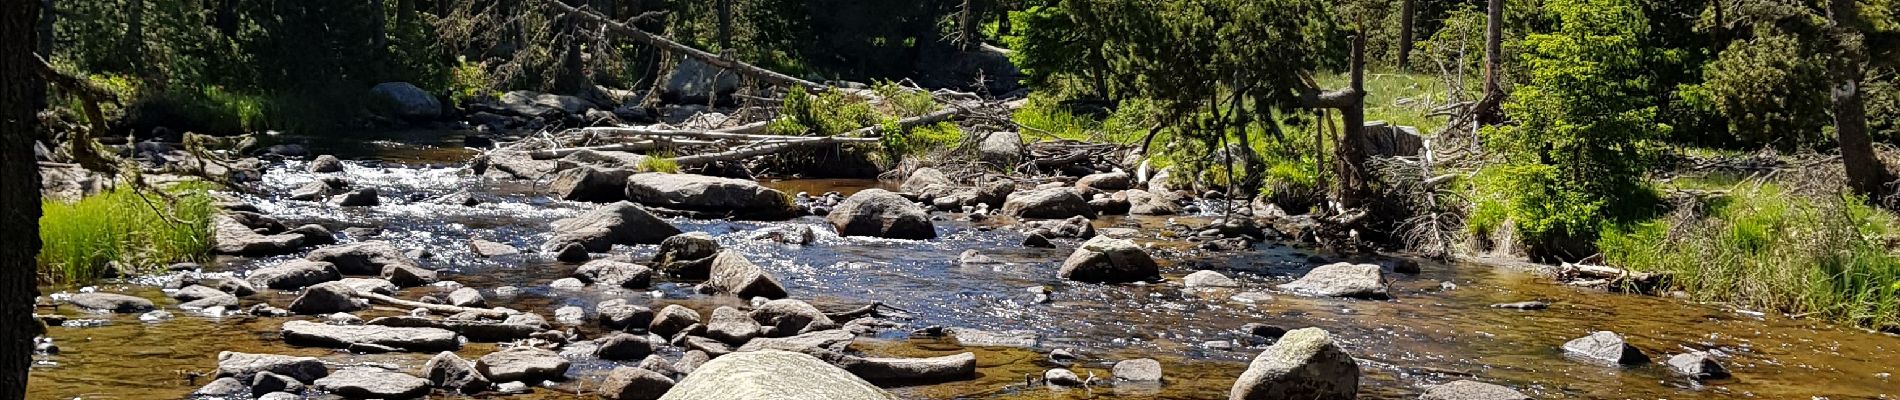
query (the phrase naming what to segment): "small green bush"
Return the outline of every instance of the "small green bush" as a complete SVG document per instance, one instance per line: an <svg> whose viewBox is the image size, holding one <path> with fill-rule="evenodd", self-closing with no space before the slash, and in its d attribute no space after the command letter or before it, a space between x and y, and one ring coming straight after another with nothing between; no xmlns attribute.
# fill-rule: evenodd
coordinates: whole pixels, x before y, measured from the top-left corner
<svg viewBox="0 0 1900 400"><path fill-rule="evenodd" d="M781 110L781 117L770 123L767 128L772 134L799 136L834 136L880 123L883 117L864 99L835 90L828 90L814 95L801 87L794 87L786 94Z"/></svg>
<svg viewBox="0 0 1900 400"><path fill-rule="evenodd" d="M662 151L649 154L642 158L638 166L638 171L644 172L678 173L681 167L672 159L676 156L670 151Z"/></svg>
<svg viewBox="0 0 1900 400"><path fill-rule="evenodd" d="M170 190L175 202L167 203L164 197L156 194L142 194L124 186L71 203L49 200L43 201L40 228L41 247L38 259L40 273L47 282L74 283L97 278L109 261L143 270L173 262L203 260L212 246L210 220L215 209L209 193L209 184L185 184Z"/></svg>

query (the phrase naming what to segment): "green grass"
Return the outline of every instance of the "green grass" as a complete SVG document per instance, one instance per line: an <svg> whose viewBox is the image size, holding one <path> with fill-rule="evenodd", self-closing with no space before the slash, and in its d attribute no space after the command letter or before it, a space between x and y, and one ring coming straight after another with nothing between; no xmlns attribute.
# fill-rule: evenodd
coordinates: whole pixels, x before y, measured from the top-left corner
<svg viewBox="0 0 1900 400"><path fill-rule="evenodd" d="M1383 121L1395 125L1416 127L1422 135L1433 135L1446 125L1446 116L1429 116L1432 108L1443 105L1448 94L1446 85L1438 75L1407 72L1371 72L1365 75L1366 103L1366 121ZM1333 73L1315 76L1316 80L1322 88L1331 89L1346 88L1349 84L1349 75L1342 73Z"/></svg>
<svg viewBox="0 0 1900 400"><path fill-rule="evenodd" d="M641 159L638 167L639 171L644 172L678 173L680 168L677 162L672 159L677 156L671 151L661 151L646 155Z"/></svg>
<svg viewBox="0 0 1900 400"><path fill-rule="evenodd" d="M1706 217L1661 219L1605 231L1598 244L1610 264L1641 271L1671 272L1671 288L1681 290L1698 300L1733 303L1741 307L1822 318L1878 329L1900 328L1900 257L1889 247L1889 237L1900 230L1900 221L1893 213L1867 205L1857 199L1825 195L1796 194L1771 184L1741 186L1728 197L1708 202Z"/></svg>
<svg viewBox="0 0 1900 400"><path fill-rule="evenodd" d="M38 263L42 280L53 283L73 283L87 281L98 277L108 262L116 261L123 265L143 270L173 262L203 260L212 246L209 220L214 211L213 201L208 194L208 184L185 184L170 190L178 202L167 204L163 196L137 193L125 186L71 203L49 200L43 202L40 229L41 246Z"/></svg>

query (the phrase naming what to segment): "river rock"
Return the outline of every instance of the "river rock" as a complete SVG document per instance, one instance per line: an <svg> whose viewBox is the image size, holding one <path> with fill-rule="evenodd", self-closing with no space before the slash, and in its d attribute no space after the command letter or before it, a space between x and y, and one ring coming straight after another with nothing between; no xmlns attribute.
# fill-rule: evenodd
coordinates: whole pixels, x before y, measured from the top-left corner
<svg viewBox="0 0 1900 400"><path fill-rule="evenodd" d="M993 132L987 135L979 145L978 152L981 160L998 167L1013 168L1020 164L1026 148L1021 135L1017 132Z"/></svg>
<svg viewBox="0 0 1900 400"><path fill-rule="evenodd" d="M209 310L220 307L227 308L236 308L240 303L239 299L235 296L219 291L214 291L212 296L197 299L179 304L178 308L189 311Z"/></svg>
<svg viewBox="0 0 1900 400"><path fill-rule="evenodd" d="M633 289L645 289L649 286L653 274L651 269L645 266L624 262L603 259L588 262L577 269L575 274L577 278L596 284L614 287Z"/></svg>
<svg viewBox="0 0 1900 400"><path fill-rule="evenodd" d="M704 279L709 276L713 258L722 248L714 238L704 232L693 232L671 236L662 241L652 261L661 272L671 276L690 279Z"/></svg>
<svg viewBox="0 0 1900 400"><path fill-rule="evenodd" d="M449 294L448 299L449 304L460 307L486 307L486 300L477 289L465 287L454 291Z"/></svg>
<svg viewBox="0 0 1900 400"><path fill-rule="evenodd" d="M438 275L436 271L425 269L415 264L395 263L384 267L380 275L384 279L399 287L413 287L429 285L438 281Z"/></svg>
<svg viewBox="0 0 1900 400"><path fill-rule="evenodd" d="M1501 303L1489 305L1492 308L1512 309L1523 310L1541 310L1549 308L1550 303L1542 301L1522 301L1524 302Z"/></svg>
<svg viewBox="0 0 1900 400"><path fill-rule="evenodd" d="M260 234L228 214L220 214L212 217L213 241L213 249L216 253L252 257L288 254L295 252L304 246L305 236L298 233L286 233L270 235Z"/></svg>
<svg viewBox="0 0 1900 400"><path fill-rule="evenodd" d="M948 336L955 338L960 345L968 347L1001 347L1034 348L1040 345L1040 341L1036 333L1024 330L1010 331L989 331L967 328L948 328L943 331Z"/></svg>
<svg viewBox="0 0 1900 400"><path fill-rule="evenodd" d="M937 238L936 232L927 211L899 195L880 189L866 189L851 196L832 210L825 218L841 236L866 236L887 238L923 240Z"/></svg>
<svg viewBox="0 0 1900 400"><path fill-rule="evenodd" d="M840 326L824 313L808 303L793 299L781 299L767 302L757 307L750 315L751 319L768 328L774 336L781 337L824 330L834 329Z"/></svg>
<svg viewBox="0 0 1900 400"><path fill-rule="evenodd" d="M1144 358L1120 361L1113 365L1112 370L1113 377L1118 381L1137 382L1161 382L1163 378L1162 366L1158 360Z"/></svg>
<svg viewBox="0 0 1900 400"><path fill-rule="evenodd" d="M341 161L337 156L327 155L320 155L313 159L307 166L306 170L311 173L326 173L343 172L343 166Z"/></svg>
<svg viewBox="0 0 1900 400"><path fill-rule="evenodd" d="M594 202L614 202L627 200L626 189L628 178L635 172L627 169L607 168L599 168L584 165L561 171L549 185L556 197L564 200Z"/></svg>
<svg viewBox="0 0 1900 400"><path fill-rule="evenodd" d="M387 241L366 241L351 244L330 246L312 250L304 259L332 263L341 274L362 276L379 275L388 267L394 265L415 266L416 262Z"/></svg>
<svg viewBox="0 0 1900 400"><path fill-rule="evenodd" d="M344 207L353 207L376 206L381 204L378 191L374 188L362 188L344 194L334 202L336 205Z"/></svg>
<svg viewBox="0 0 1900 400"><path fill-rule="evenodd" d="M1327 332L1318 328L1304 328L1288 332L1280 340L1257 356L1234 384L1229 395L1230 400L1297 399L1334 400L1350 400L1356 398L1359 382L1360 369L1355 360L1338 347Z"/></svg>
<svg viewBox="0 0 1900 400"><path fill-rule="evenodd" d="M1063 368L1056 368L1045 371L1043 375L1043 380L1047 385L1056 386L1074 387L1083 385L1084 381L1071 370Z"/></svg>
<svg viewBox="0 0 1900 400"><path fill-rule="evenodd" d="M954 182L939 170L934 168L925 167L914 170L900 186L899 190L911 193L921 194L931 191L933 187L947 188L956 186Z"/></svg>
<svg viewBox="0 0 1900 400"><path fill-rule="evenodd" d="M112 293L95 292L73 294L66 300L73 305L88 310L98 312L125 313L142 313L156 309L154 303L150 300L138 297Z"/></svg>
<svg viewBox="0 0 1900 400"><path fill-rule="evenodd" d="M721 293L727 293L741 298L764 297L770 299L784 298L788 295L780 283L765 270L749 261L740 253L730 250L723 250L713 258L708 281L704 284Z"/></svg>
<svg viewBox="0 0 1900 400"><path fill-rule="evenodd" d="M704 104L738 91L742 79L739 74L711 65L693 57L682 56L671 74L666 79L665 83L661 88L661 97L670 103L681 104Z"/></svg>
<svg viewBox="0 0 1900 400"><path fill-rule="evenodd" d="M1721 379L1730 377L1729 373L1709 352L1697 351L1686 353L1678 354L1669 358L1666 362L1675 373L1695 379Z"/></svg>
<svg viewBox="0 0 1900 400"><path fill-rule="evenodd" d="M369 293L387 295L394 295L399 288L398 286L388 280L379 278L345 278L337 282L349 287L359 293Z"/></svg>
<svg viewBox="0 0 1900 400"><path fill-rule="evenodd" d="M485 355L479 358L476 364L477 370L492 381L506 382L525 381L562 380L569 367L569 361L553 351L531 347L514 347Z"/></svg>
<svg viewBox="0 0 1900 400"><path fill-rule="evenodd" d="M303 260L293 260L278 265L254 270L247 276L251 283L273 289L284 290L298 290L309 286L338 280L342 277L334 264L326 262Z"/></svg>
<svg viewBox="0 0 1900 400"><path fill-rule="evenodd" d="M1034 231L1025 234L1025 238L1021 243L1022 246L1032 248L1055 248L1055 246L1050 240L1049 235L1046 234L1047 231Z"/></svg>
<svg viewBox="0 0 1900 400"><path fill-rule="evenodd" d="M689 174L642 173L629 176L626 185L626 198L634 202L650 206L682 210L710 212L746 219L777 220L788 219L794 215L790 196L777 190L764 187L754 181Z"/></svg>
<svg viewBox="0 0 1900 400"><path fill-rule="evenodd" d="M1569 341L1562 346L1567 355L1601 364L1614 365L1637 365L1649 363L1650 359L1638 349L1628 344L1622 336L1610 331L1597 331L1587 336Z"/></svg>
<svg viewBox="0 0 1900 400"><path fill-rule="evenodd" d="M599 340L594 353L595 357L606 360L626 361L642 359L654 352L656 345L645 336L626 333L616 333Z"/></svg>
<svg viewBox="0 0 1900 400"><path fill-rule="evenodd" d="M665 395L673 386L675 382L664 374L643 368L627 367L617 367L610 372L606 380L602 383L598 393L605 399L614 400L656 400Z"/></svg>
<svg viewBox="0 0 1900 400"><path fill-rule="evenodd" d="M673 387L662 399L675 400L891 400L897 397L846 371L809 355L785 351L764 350L760 351L736 353L716 358L699 367Z"/></svg>
<svg viewBox="0 0 1900 400"><path fill-rule="evenodd" d="M850 344L856 339L856 335L843 329L832 329L812 332L786 337L752 339L735 351L744 352L766 350L776 350L815 354L841 353L846 351Z"/></svg>
<svg viewBox="0 0 1900 400"><path fill-rule="evenodd" d="M1240 283L1218 272L1209 270L1201 270L1188 275L1183 279L1185 286L1196 288L1224 288L1241 287Z"/></svg>
<svg viewBox="0 0 1900 400"><path fill-rule="evenodd" d="M1132 189L1121 193L1129 202L1129 214L1136 215L1174 215L1181 214L1183 210L1177 203L1167 197L1144 190Z"/></svg>
<svg viewBox="0 0 1900 400"><path fill-rule="evenodd" d="M733 345L742 345L756 337L760 336L761 325L745 313L731 307L722 307L715 310L706 324L705 336L714 339Z"/></svg>
<svg viewBox="0 0 1900 400"><path fill-rule="evenodd" d="M1389 298L1387 285L1380 267L1372 264L1355 264L1342 262L1317 267L1295 281L1280 285L1280 289L1311 296L1342 297L1381 300Z"/></svg>
<svg viewBox="0 0 1900 400"><path fill-rule="evenodd" d="M656 244L669 237L680 234L679 230L666 222L654 216L639 205L623 201L604 205L574 217L557 221L552 225L556 235L543 250L554 253L567 243L577 243L583 245L588 252L607 253L613 245Z"/></svg>
<svg viewBox="0 0 1900 400"><path fill-rule="evenodd" d="M676 304L670 304L660 310L649 327L649 332L664 337L671 337L693 325L701 323L699 313L687 307Z"/></svg>
<svg viewBox="0 0 1900 400"><path fill-rule="evenodd" d="M226 351L218 353L216 376L234 378L240 381L251 381L261 371L291 377L306 383L312 382L329 374L327 366L319 359L312 357L298 357L279 355L246 353Z"/></svg>
<svg viewBox="0 0 1900 400"><path fill-rule="evenodd" d="M186 302L218 296L230 296L219 290L204 286L194 284L178 290L170 294L172 298L182 302Z"/></svg>
<svg viewBox="0 0 1900 400"><path fill-rule="evenodd" d="M603 326L615 330L625 330L646 327L651 324L653 316L652 311L645 307L631 304L623 299L613 299L596 304L596 311Z"/></svg>
<svg viewBox="0 0 1900 400"><path fill-rule="evenodd" d="M204 386L194 391L191 395L195 398L203 397L208 398L241 398L250 392L244 383L234 378L219 378Z"/></svg>
<svg viewBox="0 0 1900 400"><path fill-rule="evenodd" d="M1156 263L1146 252L1130 240L1098 236L1082 244L1069 258L1064 261L1058 274L1059 278L1087 282L1110 283L1145 281L1155 280L1159 275Z"/></svg>
<svg viewBox="0 0 1900 400"><path fill-rule="evenodd" d="M491 387L492 383L476 369L474 363L464 359L450 351L443 351L430 359L423 367L423 377L429 381L432 386L466 394L472 394L484 391Z"/></svg>
<svg viewBox="0 0 1900 400"><path fill-rule="evenodd" d="M354 289L339 282L327 282L308 287L290 304L289 310L298 314L315 315L353 311L366 307L364 302L354 296Z"/></svg>
<svg viewBox="0 0 1900 400"><path fill-rule="evenodd" d="M426 91L408 82L384 82L371 87L370 93L386 101L390 107L387 111L392 112L392 117L415 120L423 120L434 119L442 115L443 105L437 98Z"/></svg>
<svg viewBox="0 0 1900 400"><path fill-rule="evenodd" d="M348 398L359 399L402 399L421 398L429 393L429 381L403 373L386 371L378 368L360 367L340 370L327 377L319 379L314 383L315 388Z"/></svg>
<svg viewBox="0 0 1900 400"><path fill-rule="evenodd" d="M520 250L511 245L490 241L477 239L469 241L469 247L472 252L478 256L491 258L516 255L520 254Z"/></svg>
<svg viewBox="0 0 1900 400"><path fill-rule="evenodd" d="M1013 193L1009 195L1003 206L1003 214L1017 218L1050 219L1061 219L1079 216L1094 218L1095 214L1088 201L1072 189L1064 187L1055 187Z"/></svg>
<svg viewBox="0 0 1900 400"><path fill-rule="evenodd" d="M363 345L412 351L429 351L452 350L460 347L458 336L455 332L439 328L429 328L393 327L376 325L342 326L324 324L306 321L288 321L283 324L281 331L286 342L296 344L347 349Z"/></svg>
<svg viewBox="0 0 1900 400"><path fill-rule="evenodd" d="M560 248L555 255L555 259L562 262L575 263L589 261L592 257L586 246L580 243L571 243L559 244Z"/></svg>
<svg viewBox="0 0 1900 400"><path fill-rule="evenodd" d="M1510 388L1498 385L1466 380L1461 380L1439 385L1428 386L1419 400L1530 400L1530 397Z"/></svg>
<svg viewBox="0 0 1900 400"><path fill-rule="evenodd" d="M1076 180L1075 189L1083 193L1088 193L1097 191L1106 192L1111 192L1129 189L1133 186L1133 178L1130 174L1120 171L1092 174Z"/></svg>
<svg viewBox="0 0 1900 400"><path fill-rule="evenodd" d="M731 353L733 350L731 346L714 339L698 336L687 336L683 339L674 341L682 347L691 350L700 351L707 354L711 357L716 358Z"/></svg>
<svg viewBox="0 0 1900 400"><path fill-rule="evenodd" d="M275 392L284 392L295 393L302 392L305 388L305 384L294 378L261 370L250 382L252 394L258 396Z"/></svg>
<svg viewBox="0 0 1900 400"><path fill-rule="evenodd" d="M237 297L243 297L250 296L256 293L256 288L248 280L233 278L226 278L222 279L218 279L214 285L209 285L221 291ZM202 285L206 281L200 281Z"/></svg>

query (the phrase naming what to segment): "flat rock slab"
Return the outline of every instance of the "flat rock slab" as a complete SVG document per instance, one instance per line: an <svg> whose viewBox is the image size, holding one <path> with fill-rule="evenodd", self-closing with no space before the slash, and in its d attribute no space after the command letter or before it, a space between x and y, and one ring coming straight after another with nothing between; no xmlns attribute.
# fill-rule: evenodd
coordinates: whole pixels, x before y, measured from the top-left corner
<svg viewBox="0 0 1900 400"><path fill-rule="evenodd" d="M716 358L697 368L663 396L661 400L892 400L898 397L844 370L806 354L772 350L735 353Z"/></svg>
<svg viewBox="0 0 1900 400"><path fill-rule="evenodd" d="M412 351L437 351L458 349L460 345L456 332L438 328L413 328L370 325L356 326L337 326L305 321L290 321L283 324L282 333L286 342L324 347L347 348L354 346L368 345Z"/></svg>
<svg viewBox="0 0 1900 400"><path fill-rule="evenodd" d="M1597 331L1588 336L1572 340L1564 344L1563 348L1567 355L1595 363L1613 365L1636 365L1649 363L1650 359L1638 349L1628 344L1623 337L1613 332L1607 331Z"/></svg>
<svg viewBox="0 0 1900 400"><path fill-rule="evenodd" d="M1289 283L1278 285L1280 289L1311 296L1334 297L1343 297L1380 300L1391 298L1380 267L1372 264L1335 263L1315 268L1299 279Z"/></svg>
<svg viewBox="0 0 1900 400"><path fill-rule="evenodd" d="M258 373L265 372L291 377L303 382L310 382L328 375L329 371L326 365L317 358L266 354L243 353L226 351L219 353L216 377L231 377L246 382L251 382Z"/></svg>
<svg viewBox="0 0 1900 400"><path fill-rule="evenodd" d="M99 312L126 313L139 313L154 310L155 306L153 302L147 299L133 296L111 293L95 292L74 294L67 300L72 305L89 310Z"/></svg>
<svg viewBox="0 0 1900 400"><path fill-rule="evenodd" d="M1503 386L1466 380L1462 380L1439 385L1429 386L1419 400L1530 400L1531 398L1517 391Z"/></svg>
<svg viewBox="0 0 1900 400"><path fill-rule="evenodd" d="M329 376L314 381L316 388L349 398L360 399L409 399L422 397L430 392L430 381L403 373L391 372L375 368L351 368L335 372Z"/></svg>
<svg viewBox="0 0 1900 400"><path fill-rule="evenodd" d="M562 380L571 365L567 359L552 351L528 347L516 347L484 355L477 360L476 369L490 380L495 382L557 380Z"/></svg>

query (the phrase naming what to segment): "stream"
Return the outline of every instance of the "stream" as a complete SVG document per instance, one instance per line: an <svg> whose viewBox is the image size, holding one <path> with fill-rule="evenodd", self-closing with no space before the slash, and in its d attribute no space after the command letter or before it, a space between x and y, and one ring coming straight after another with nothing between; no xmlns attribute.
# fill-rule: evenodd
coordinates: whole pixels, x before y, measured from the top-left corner
<svg viewBox="0 0 1900 400"><path fill-rule="evenodd" d="M979 374L973 380L886 388L903 398L1050 399L1219 399L1267 344L1236 328L1257 322L1290 329L1312 326L1328 330L1361 365L1361 398L1417 398L1424 386L1465 379L1505 385L1537 398L1649 398L1886 399L1900 394L1900 336L1722 306L1564 286L1533 272L1483 265L1420 260L1421 274L1388 273L1393 301L1301 297L1273 289L1315 267L1314 255L1331 262L1347 259L1291 243L1266 242L1238 251L1205 251L1163 228L1170 223L1201 225L1211 217L1103 217L1093 222L1097 228L1135 228L1137 242L1151 245L1168 283L1105 286L1060 280L1054 273L1078 242L1058 239L1056 249L1024 248L1023 234L998 219L972 224L953 214L937 214L938 239L923 241L838 237L820 217L760 222L667 218L684 232L705 232L776 275L793 297L830 310L880 301L911 314L902 327L858 340L852 348L867 355L916 357L975 352ZM348 227L381 228L379 239L436 255L420 263L442 271L442 278L483 290L491 305L550 315L558 307L622 299L654 309L677 303L707 314L719 306L744 304L740 299L696 294L692 284L658 279L647 292L589 285L582 291L553 291L548 284L578 267L533 253L550 235L550 222L587 210L592 204L551 200L534 182L478 180L460 167L472 152L459 148L459 138L441 137L450 144L418 146L413 138L368 141L312 151L357 156L342 173L357 186L381 190L382 206L349 208L284 199L291 189L318 178L296 160L274 164L257 187L262 194L239 196L292 226L318 222L337 232L343 242L363 240L343 232ZM159 288L169 278L236 274L301 256L265 258L220 257L202 271L97 283L96 289L150 298L177 316L162 322L142 323L136 315L88 314L65 305L54 311L80 322L48 329L62 353L36 356L27 396L32 399L131 399L182 398L209 381L220 351L316 356L334 365L379 364L417 370L432 353L354 354L282 343L277 328L290 318L238 316L209 317L178 310ZM1598 330L1616 331L1659 362L1674 354L1700 349L1716 353L1734 377L1700 383L1672 374L1666 366L1608 367L1566 358L1560 345ZM1070 349L1082 357L1075 372L1105 378L1115 361L1151 357L1162 363L1167 381L1161 385L1057 389L1024 382L1058 366L1045 356L1052 349ZM1035 338L1033 347L963 347L952 339L911 338L910 330L932 326L971 328ZM571 398L593 389L618 362L576 358L566 381L513 398ZM789 193L851 192L891 184L866 180L768 180L762 183ZM746 239L753 230L777 225L812 225L818 240L803 246ZM1239 289L1185 289L1179 278L1202 269L1219 271L1245 284ZM483 258L469 250L469 239L491 240L521 248L523 255ZM464 190L484 202L472 207L421 201ZM288 304L294 295L266 289L243 303ZM646 261L657 249L651 245L615 248L614 254ZM973 249L1003 264L961 266L959 254ZM1489 305L1532 300L1550 302L1546 310L1500 309ZM469 360L495 350L495 344L471 343L456 352ZM404 288L398 298L445 294L439 287ZM404 310L380 307L358 313L365 318L405 314ZM495 296L492 290L505 285L522 289L513 297ZM1241 292L1266 292L1272 299L1244 301ZM1038 302L1030 287L1049 288L1049 302ZM74 287L44 287L43 293L79 290ZM601 333L590 325L581 332L590 339Z"/></svg>

